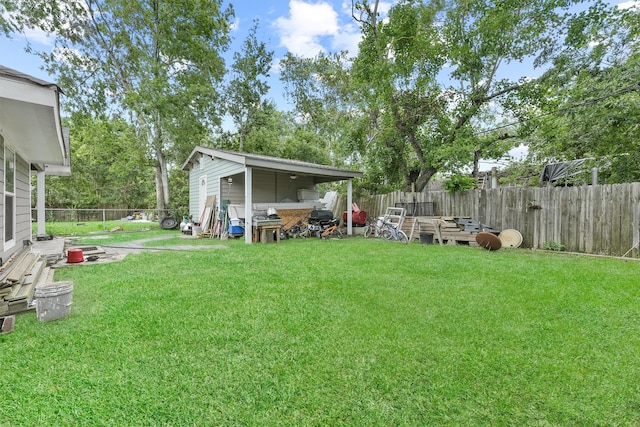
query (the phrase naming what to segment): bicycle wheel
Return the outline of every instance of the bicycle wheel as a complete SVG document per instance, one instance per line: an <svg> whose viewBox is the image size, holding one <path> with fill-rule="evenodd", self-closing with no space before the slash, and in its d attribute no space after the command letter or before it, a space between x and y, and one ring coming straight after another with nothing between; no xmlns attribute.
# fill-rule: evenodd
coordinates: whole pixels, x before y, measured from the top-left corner
<svg viewBox="0 0 640 427"><path fill-rule="evenodd" d="M333 232L333 237L340 239L342 239L342 235L343 236L341 231L337 229Z"/></svg>
<svg viewBox="0 0 640 427"><path fill-rule="evenodd" d="M367 222L363 230L363 235L366 239L367 238L373 234L373 230L371 224Z"/></svg>
<svg viewBox="0 0 640 427"><path fill-rule="evenodd" d="M394 237L393 233L388 229L384 229L381 233L382 238L383 238L386 240L392 240Z"/></svg>
<svg viewBox="0 0 640 427"><path fill-rule="evenodd" d="M401 230L398 230L397 235L397 240L404 244L408 244L409 242L409 240L405 232Z"/></svg>

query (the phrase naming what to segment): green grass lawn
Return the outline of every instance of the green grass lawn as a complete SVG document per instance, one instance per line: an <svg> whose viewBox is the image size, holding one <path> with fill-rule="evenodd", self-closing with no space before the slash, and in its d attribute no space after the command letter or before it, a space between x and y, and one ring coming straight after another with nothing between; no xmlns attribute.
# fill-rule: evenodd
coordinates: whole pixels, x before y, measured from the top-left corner
<svg viewBox="0 0 640 427"><path fill-rule="evenodd" d="M150 252L128 256L120 263L63 268L56 271L56 279L74 281L73 306L70 317L41 324L33 313L18 316L14 333L0 337L2 359L0 425L140 425L373 426L501 426L628 426L640 424L640 266L638 262L519 250L486 251L480 248L409 244L351 238L340 240L294 239L275 245L247 245L241 240L227 240L225 249Z"/></svg>
<svg viewBox="0 0 640 427"><path fill-rule="evenodd" d="M82 236L93 233L97 233L108 232L113 229L118 227L124 231L156 230L160 229L158 222L144 221L128 221L114 220L102 222L98 221L84 222L46 222L46 227L47 233L56 236ZM37 223L32 223L32 231L34 235L37 233Z"/></svg>

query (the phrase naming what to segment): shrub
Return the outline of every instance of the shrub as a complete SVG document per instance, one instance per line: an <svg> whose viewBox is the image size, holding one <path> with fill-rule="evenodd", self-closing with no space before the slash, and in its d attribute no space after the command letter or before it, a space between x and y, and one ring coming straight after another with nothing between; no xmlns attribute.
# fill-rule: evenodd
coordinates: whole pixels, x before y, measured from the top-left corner
<svg viewBox="0 0 640 427"><path fill-rule="evenodd" d="M562 244L558 242L554 241L550 242L545 242L542 247L546 250L557 251L565 251L566 247Z"/></svg>
<svg viewBox="0 0 640 427"><path fill-rule="evenodd" d="M450 193L461 192L466 190L476 188L476 182L475 178L465 175L459 175L453 175L448 179L443 181L442 184L443 188Z"/></svg>

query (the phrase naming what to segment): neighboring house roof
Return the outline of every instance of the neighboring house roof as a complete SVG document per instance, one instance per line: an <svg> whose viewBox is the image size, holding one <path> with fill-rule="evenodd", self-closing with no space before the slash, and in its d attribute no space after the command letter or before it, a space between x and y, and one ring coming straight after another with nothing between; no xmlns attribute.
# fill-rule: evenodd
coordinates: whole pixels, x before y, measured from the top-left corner
<svg viewBox="0 0 640 427"><path fill-rule="evenodd" d="M199 154L206 155L214 159L219 158L246 166L259 169L270 170L307 175L315 176L318 182L342 180L352 178L357 178L362 177L363 173L358 171L343 169L301 161L248 153L244 153L198 146L191 153L181 168L188 169L189 163L195 163L196 158Z"/></svg>
<svg viewBox="0 0 640 427"><path fill-rule="evenodd" d="M59 98L61 91L57 85L0 65L0 126L6 144L16 151L20 156L40 169L52 174L70 174L68 132L66 139L61 124Z"/></svg>

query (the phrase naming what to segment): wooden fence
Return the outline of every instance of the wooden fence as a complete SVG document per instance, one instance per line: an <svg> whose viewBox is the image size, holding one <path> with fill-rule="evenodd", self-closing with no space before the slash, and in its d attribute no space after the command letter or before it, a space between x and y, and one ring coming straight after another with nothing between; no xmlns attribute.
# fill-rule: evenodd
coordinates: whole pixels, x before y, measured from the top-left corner
<svg viewBox="0 0 640 427"><path fill-rule="evenodd" d="M470 217L495 229L517 229L522 235L524 248L542 248L547 244L555 243L563 245L569 251L615 256L640 257L638 246L640 239L640 183L568 187L511 187L483 190L472 190L451 194L443 191L423 193L412 193L398 192L377 196L354 197L354 202L371 217L382 215L388 206L401 206L424 211L432 208L432 214L438 216Z"/></svg>

